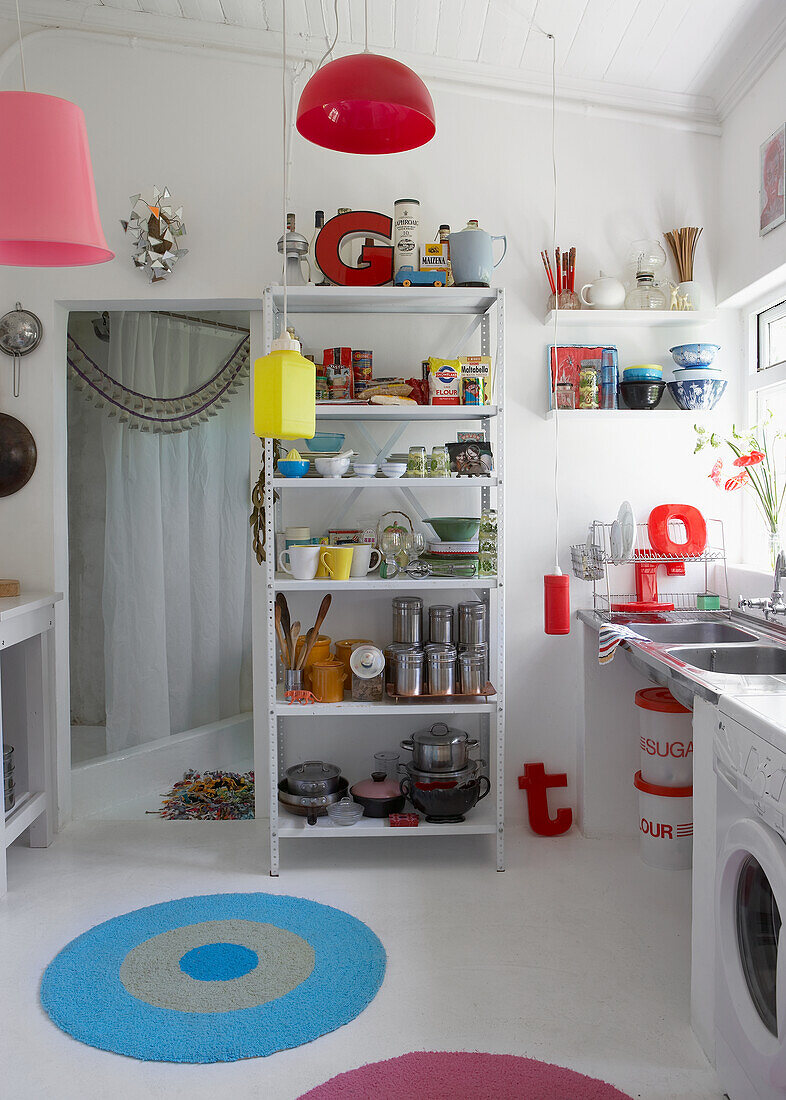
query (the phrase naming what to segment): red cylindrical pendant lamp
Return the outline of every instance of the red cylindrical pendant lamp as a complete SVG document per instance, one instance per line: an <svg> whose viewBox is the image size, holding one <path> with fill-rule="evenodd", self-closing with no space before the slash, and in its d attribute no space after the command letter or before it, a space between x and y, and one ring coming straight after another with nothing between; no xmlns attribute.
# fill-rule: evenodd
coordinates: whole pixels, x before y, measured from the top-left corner
<svg viewBox="0 0 786 1100"><path fill-rule="evenodd" d="M0 93L0 146L5 154L4 168L0 175L0 265L35 267L81 266L106 262L115 256L106 243L99 216L84 116L79 106L60 98L32 92L4 91Z"/></svg>
<svg viewBox="0 0 786 1100"><path fill-rule="evenodd" d="M427 143L436 133L434 106L426 85L414 71L392 58L366 52L336 59L317 70L307 83L300 98L296 123L299 133L314 144L338 151L359 154L384 154L409 150Z"/></svg>

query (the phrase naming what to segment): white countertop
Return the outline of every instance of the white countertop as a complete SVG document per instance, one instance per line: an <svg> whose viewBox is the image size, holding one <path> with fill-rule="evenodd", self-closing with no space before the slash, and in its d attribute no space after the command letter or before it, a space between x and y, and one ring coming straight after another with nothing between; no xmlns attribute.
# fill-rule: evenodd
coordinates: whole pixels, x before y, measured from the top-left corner
<svg viewBox="0 0 786 1100"><path fill-rule="evenodd" d="M15 618L63 600L63 594L39 589L22 589L20 595L16 597L0 597L0 622Z"/></svg>
<svg viewBox="0 0 786 1100"><path fill-rule="evenodd" d="M761 734L764 738L772 743L780 744L786 750L786 693L780 694L769 693L758 695L745 695L741 696L723 695L718 704L720 713L738 721L753 732Z"/></svg>

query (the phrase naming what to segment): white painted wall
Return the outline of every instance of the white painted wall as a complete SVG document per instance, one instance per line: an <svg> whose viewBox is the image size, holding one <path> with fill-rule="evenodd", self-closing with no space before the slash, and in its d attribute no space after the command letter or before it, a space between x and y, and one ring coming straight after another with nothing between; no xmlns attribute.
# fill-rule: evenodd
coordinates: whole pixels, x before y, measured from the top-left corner
<svg viewBox="0 0 786 1100"><path fill-rule="evenodd" d="M71 98L85 109L104 229L118 259L102 267L52 271L0 270L3 302L20 300L42 316L47 335L39 351L24 364L22 396L14 403L9 394L10 364L0 376L0 401L29 425L40 447L37 474L21 493L1 502L0 551L3 574L67 590L61 564L64 533L65 320L56 303L142 301L155 305L223 299L234 307L259 296L264 283L277 280L281 182L279 74L267 64L89 38L55 31L30 38L26 51L29 87ZM508 233L509 253L497 276L508 292L508 502L509 820L524 820L524 803L514 779L524 761L544 759L549 768L568 771L571 788L565 798L575 799L576 664L580 659L577 636L547 639L542 632L542 574L552 568L554 423L545 420L545 348L552 335L542 325L547 289L538 252L551 240L550 108L510 97L491 99L436 88L438 135L425 149L386 158L353 158L315 148L295 137L291 207L306 227L316 206L331 212L339 205L389 210L399 194L420 196L427 233L445 220L455 227L476 216L491 233ZM705 225L696 271L711 302L719 251L719 139L575 108L558 114L560 197L559 241L578 245L578 284L604 270L618 273L629 240L683 224ZM665 500L694 502L716 516L725 502L706 478L706 460L692 458L692 419L655 414L651 418L564 422L561 434L562 566L567 570L569 542L583 540L592 518L612 519L623 497L630 497L640 517ZM153 288L132 268L119 220L129 212L128 196L155 183L167 184L185 209L191 251L168 283ZM668 330L648 335L628 330L618 338L622 363L670 360ZM700 336L723 344L722 361L733 371L743 349L737 315L728 315ZM396 335L400 363L416 369L423 347ZM733 378L721 415L731 420L738 408L739 387ZM573 581L573 606L587 605L588 588ZM15 66L0 74L3 88L18 86Z"/></svg>
<svg viewBox="0 0 786 1100"><path fill-rule="evenodd" d="M751 293L762 293L779 284L786 284L786 225L781 225L763 237L759 237L759 152L761 144L786 120L786 50L775 60L724 121L720 144L719 181L722 209L723 232L719 257L718 298L724 300L752 287Z"/></svg>

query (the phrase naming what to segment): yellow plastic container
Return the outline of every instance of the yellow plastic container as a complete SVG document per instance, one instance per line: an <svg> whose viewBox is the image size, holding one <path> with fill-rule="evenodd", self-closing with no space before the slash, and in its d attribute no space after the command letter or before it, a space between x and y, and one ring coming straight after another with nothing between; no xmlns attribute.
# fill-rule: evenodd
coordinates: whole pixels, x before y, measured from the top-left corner
<svg viewBox="0 0 786 1100"><path fill-rule="evenodd" d="M316 366L294 349L276 350L275 346L269 355L256 359L254 366L254 433L261 438L311 439L315 433Z"/></svg>

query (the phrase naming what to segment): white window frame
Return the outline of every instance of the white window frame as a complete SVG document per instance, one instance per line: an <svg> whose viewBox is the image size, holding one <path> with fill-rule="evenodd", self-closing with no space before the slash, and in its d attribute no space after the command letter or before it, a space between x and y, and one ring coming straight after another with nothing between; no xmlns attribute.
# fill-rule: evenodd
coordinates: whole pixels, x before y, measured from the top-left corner
<svg viewBox="0 0 786 1100"><path fill-rule="evenodd" d="M757 350L756 373L757 377L767 376L766 387L786 380L786 358L773 364L769 364L769 327L774 322L786 318L786 299L758 313L757 318ZM774 375L770 381L770 372L774 372L778 375L777 380ZM768 366L761 366L762 362L767 362Z"/></svg>
<svg viewBox="0 0 786 1100"><path fill-rule="evenodd" d="M756 424L759 416L759 398L768 390L786 385L786 360L764 367L759 366L769 358L769 324L786 316L786 285L778 290L769 293L765 299L760 299L750 305L748 313L748 365L747 424ZM743 502L743 559L761 567L766 560L764 536L759 515L752 500L745 498Z"/></svg>

